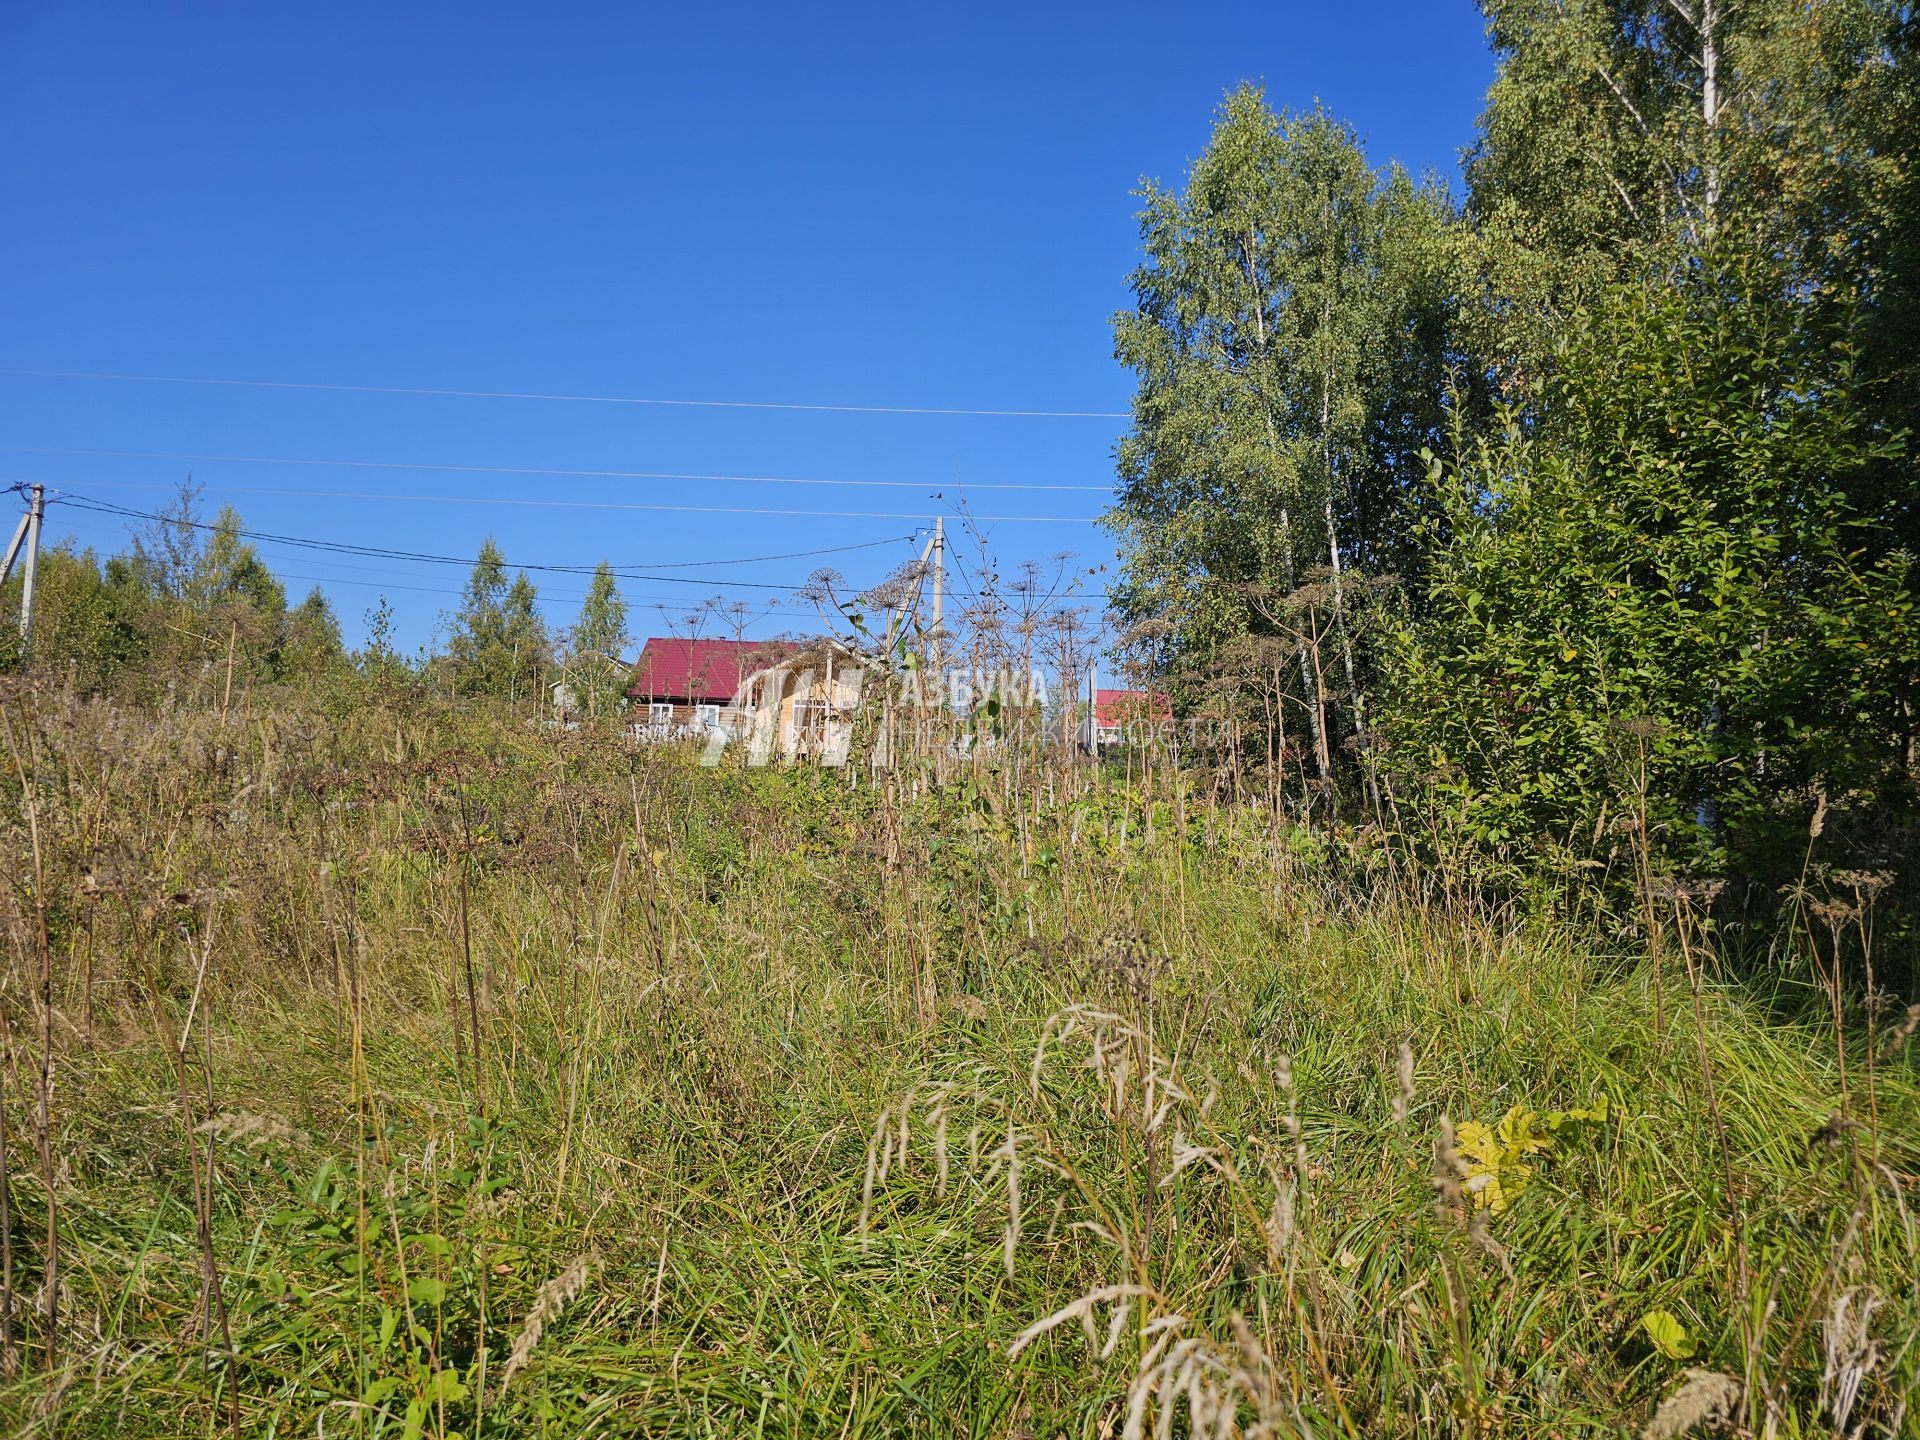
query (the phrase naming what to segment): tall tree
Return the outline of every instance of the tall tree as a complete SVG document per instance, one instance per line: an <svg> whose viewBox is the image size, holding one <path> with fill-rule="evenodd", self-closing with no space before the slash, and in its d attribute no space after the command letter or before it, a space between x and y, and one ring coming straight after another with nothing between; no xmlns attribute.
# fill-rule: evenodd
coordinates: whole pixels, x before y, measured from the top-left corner
<svg viewBox="0 0 1920 1440"><path fill-rule="evenodd" d="M1119 445L1120 497L1107 522L1123 537L1127 555L1117 605L1129 620L1155 620L1161 661L1207 657L1247 633L1291 632L1299 694L1323 779L1331 766L1325 698L1337 665L1357 729L1362 661L1354 655L1349 571L1354 564L1411 564L1409 507L1423 495L1411 456L1438 435L1453 286L1430 283L1445 263L1451 212L1443 194L1370 169L1351 130L1324 115L1276 116L1257 89L1243 86L1224 100L1211 141L1179 193L1148 183L1140 223L1147 260L1132 276L1137 305L1115 317L1116 355L1137 374L1133 427ZM1324 656L1308 650L1324 619L1331 644ZM1319 621L1296 613L1307 594L1326 613Z"/></svg>
<svg viewBox="0 0 1920 1440"><path fill-rule="evenodd" d="M1901 0L1481 0L1499 67L1465 171L1483 275L1482 351L1515 397L1537 390L1551 369L1558 335L1574 313L1655 265L1677 274L1710 239L1733 233L1748 247L1774 249L1787 266L1779 278L1811 300L1876 293L1871 334L1887 332L1889 366L1911 376L1916 280L1912 223L1920 126L1914 55L1920 21Z"/></svg>
<svg viewBox="0 0 1920 1440"><path fill-rule="evenodd" d="M548 662L551 642L537 609L537 592L526 573L520 570L509 588L502 607L504 625L503 656L507 665L507 698L516 703L536 696Z"/></svg>
<svg viewBox="0 0 1920 1440"><path fill-rule="evenodd" d="M546 660L547 638L537 612L534 586L523 571L509 583L504 557L490 535L481 547L456 612L449 641L449 654L456 667L458 690L468 695L488 695L513 702L525 700L535 689Z"/></svg>
<svg viewBox="0 0 1920 1440"><path fill-rule="evenodd" d="M1879 831L1911 795L1919 650L1914 639L1916 291L1913 240L1920 156L1920 104L1912 7L1883 0L1485 0L1500 65L1468 172L1481 282L1476 308L1482 357L1511 404L1504 427L1468 437L1438 471L1427 608L1396 698L1396 734L1411 772L1452 775L1451 812L1469 816L1483 837L1528 846L1593 844L1628 790L1648 787L1661 845L1697 864L1733 864L1749 878L1775 878L1782 854L1805 863L1805 813L1815 786L1870 799ZM1631 721L1632 775L1621 774L1621 722Z"/></svg>
<svg viewBox="0 0 1920 1440"><path fill-rule="evenodd" d="M230 504L221 508L202 548L195 557L181 587L183 596L195 610L207 614L235 602L276 624L286 608L286 591L244 536L240 515Z"/></svg>
<svg viewBox="0 0 1920 1440"><path fill-rule="evenodd" d="M279 673L290 679L316 677L345 669L347 658L339 624L330 604L319 587L315 586L300 604L287 613L278 659Z"/></svg>
<svg viewBox="0 0 1920 1440"><path fill-rule="evenodd" d="M609 562L602 561L596 568L590 587L569 637L567 679L578 700L593 718L614 713L629 673L621 654L628 642L626 606Z"/></svg>
<svg viewBox="0 0 1920 1440"><path fill-rule="evenodd" d="M169 598L183 598L189 577L195 569L204 543L204 529L199 520L199 498L203 489L188 476L168 502L144 525L132 533L128 555L121 557L121 580Z"/></svg>

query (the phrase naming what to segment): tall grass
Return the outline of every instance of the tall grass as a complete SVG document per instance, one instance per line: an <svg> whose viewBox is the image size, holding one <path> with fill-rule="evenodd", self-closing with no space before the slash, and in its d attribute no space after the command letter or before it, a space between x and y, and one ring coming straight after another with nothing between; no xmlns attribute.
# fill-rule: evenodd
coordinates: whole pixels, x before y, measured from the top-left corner
<svg viewBox="0 0 1920 1440"><path fill-rule="evenodd" d="M1785 953L1768 973L1734 972L1677 903L1657 969L1643 939L1606 924L1480 907L1413 878L1345 880L1264 814L1067 775L1014 795L975 780L699 768L684 754L434 710L274 701L132 709L21 688L6 697L5 1215L6 1418L13 1434L564 1435L1678 1434L1725 1424L1763 1435L1915 1434L1920 1085L1896 1015L1835 1014L1821 971Z"/></svg>

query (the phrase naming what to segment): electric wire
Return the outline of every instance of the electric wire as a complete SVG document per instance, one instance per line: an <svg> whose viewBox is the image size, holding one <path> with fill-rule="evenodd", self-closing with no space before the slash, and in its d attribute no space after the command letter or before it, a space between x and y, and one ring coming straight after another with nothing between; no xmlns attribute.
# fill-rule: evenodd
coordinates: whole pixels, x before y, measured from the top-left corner
<svg viewBox="0 0 1920 1440"><path fill-rule="evenodd" d="M461 557L319 539L241 528L233 532L249 539L326 553L355 555L412 562L473 567L477 557ZM212 531L222 528L215 524L143 511L71 493L55 496L53 503L129 518ZM687 585L719 584L731 587L800 592L808 586L733 579L715 580L648 573L640 567L621 567L610 572L618 578ZM599 567L515 561L512 568L545 573L592 575ZM910 541L916 537L905 535L884 543Z"/></svg>
<svg viewBox="0 0 1920 1440"><path fill-rule="evenodd" d="M621 580L768 590L798 595L812 586L724 578L698 579L649 573L663 569L747 564L865 550L918 540L923 531L876 540L779 555L612 567L609 573ZM420 564L473 566L478 559L260 531L242 527L233 533L261 544L320 554L347 555ZM114 517L185 526L209 532L222 528L217 524L141 510L73 492L56 491L47 502ZM1087 608L1090 602L1111 594L1101 589L1074 595L1049 594L1030 606L1018 607L1013 596L993 597L1001 611L1019 608L1034 615L1059 614ZM458 595L462 591L406 584L383 585L379 582L285 572L284 578L332 584ZM505 562L517 570L566 575L592 575L598 566L532 562ZM960 583L953 591L956 601L983 603L990 598ZM386 572L334 562L335 568L358 569L379 575L405 572ZM23 490L29 482L14 482L8 489ZM635 596L664 602L670 597ZM549 594L548 599L581 598Z"/></svg>
<svg viewBox="0 0 1920 1440"><path fill-rule="evenodd" d="M799 591L810 587L803 585L770 586L765 582L694 580L640 573L665 569L747 564L858 551L918 540L924 531L884 539L781 555L681 562L643 563L611 569L616 578L654 580L662 583L736 585ZM417 563L472 566L475 559L279 534L243 528L236 533L262 543L328 553L349 554ZM991 600L999 609L1024 609L1034 613L1060 613L1112 595L1108 590L1098 589L1069 594L1047 594L1030 606L1020 607L1014 594L989 596L960 582L966 571L961 563L952 592L955 599L985 604ZM62 491L48 498L49 505L65 504L109 514L164 523L186 524L209 532L218 526L134 509ZM510 562L511 568L559 574L592 574L597 566Z"/></svg>
<svg viewBox="0 0 1920 1440"><path fill-rule="evenodd" d="M1108 486L1017 482L955 482L799 477L716 473L493 466L450 463L235 455L203 453L61 447L0 446L0 451L15 454L378 470L620 480L641 480L927 490L941 489L1046 492L1112 493Z"/></svg>
<svg viewBox="0 0 1920 1440"><path fill-rule="evenodd" d="M413 494L221 485L220 492L233 494L406 503L483 505L644 512L749 515L791 518L875 519L927 522L934 518L932 512L875 512L796 509L746 506L710 506L516 497ZM1097 524L1097 517L1079 516L994 514L970 516L979 522ZM174 487L155 482L88 481L95 488L166 489Z"/></svg>
<svg viewBox="0 0 1920 1440"><path fill-rule="evenodd" d="M458 596L464 592L459 589L358 578L362 576L392 577L395 582L404 582L419 578L414 572L355 565L322 559L302 551L308 563L332 570L351 571L352 575L315 575L274 569L275 577L282 580L298 580L327 585L348 585L366 588ZM76 539L107 541L115 533L105 525L75 525L70 521L61 529ZM623 589L622 594L628 601L677 605L699 604L684 595L675 596L639 593ZM537 593L537 602L542 603L585 600L587 593L542 587ZM257 540L253 543L279 550L278 542ZM691 562L701 564L729 562ZM769 602L777 606L778 599Z"/></svg>
<svg viewBox="0 0 1920 1440"><path fill-rule="evenodd" d="M1075 419L1128 419L1128 412L810 403L750 400L725 400L485 390L444 387L424 387L102 372L4 368L0 375L27 378L141 383L410 396L586 403L650 407L668 407L922 416Z"/></svg>

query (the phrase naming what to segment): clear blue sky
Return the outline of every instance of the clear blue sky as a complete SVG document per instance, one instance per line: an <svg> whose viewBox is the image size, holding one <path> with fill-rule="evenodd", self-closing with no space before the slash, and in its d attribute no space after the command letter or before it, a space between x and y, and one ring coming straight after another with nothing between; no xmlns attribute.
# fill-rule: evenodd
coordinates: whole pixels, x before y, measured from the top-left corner
<svg viewBox="0 0 1920 1440"><path fill-rule="evenodd" d="M1227 87L1258 79L1277 106L1325 105L1357 126L1374 160L1454 177L1493 67L1469 0L1372 4L1072 5L100 4L5 0L0 6L0 369L801 404L1125 412L1131 385L1112 358L1109 325L1138 252L1132 189L1143 175L1179 181ZM0 473L138 508L157 506L187 473L260 530L468 557L493 532L511 562L659 564L763 556L904 536L962 496L982 516L1094 517L1104 507L1120 420L967 417L651 406L28 377L0 374ZM455 567L324 555L261 547L296 595L320 579L353 642L383 592L409 646L428 640L465 576ZM835 557L694 568L695 585L634 580L626 586L639 636L704 596L771 597L822 562L868 582L913 553L905 541ZM1113 557L1105 532L1063 518L987 525L1003 566L1073 550L1088 564ZM897 481L898 489L263 463L267 459ZM57 507L49 525L106 551L125 543L121 522ZM914 518L594 508L473 500L869 512ZM550 621L570 622L585 582L536 575ZM222 459L23 453L29 449L137 452ZM983 490L988 482L1096 487L1051 492ZM791 609L753 633L806 627Z"/></svg>

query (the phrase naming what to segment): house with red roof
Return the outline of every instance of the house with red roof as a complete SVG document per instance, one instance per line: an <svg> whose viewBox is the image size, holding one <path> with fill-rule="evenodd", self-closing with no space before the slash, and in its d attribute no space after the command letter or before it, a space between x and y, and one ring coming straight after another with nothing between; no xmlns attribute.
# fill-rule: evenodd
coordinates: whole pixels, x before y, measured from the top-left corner
<svg viewBox="0 0 1920 1440"><path fill-rule="evenodd" d="M1081 728L1080 741L1083 748L1093 752L1119 744L1145 742L1173 720L1170 702L1165 693L1134 689L1097 688Z"/></svg>
<svg viewBox="0 0 1920 1440"><path fill-rule="evenodd" d="M745 692L750 681L759 673L788 659L796 648L791 642L653 637L646 641L626 692L633 707L635 723L656 733L669 734L723 728L738 732L751 707Z"/></svg>

